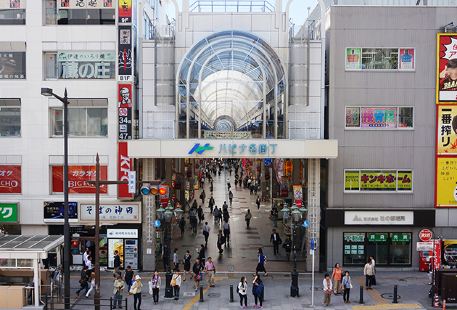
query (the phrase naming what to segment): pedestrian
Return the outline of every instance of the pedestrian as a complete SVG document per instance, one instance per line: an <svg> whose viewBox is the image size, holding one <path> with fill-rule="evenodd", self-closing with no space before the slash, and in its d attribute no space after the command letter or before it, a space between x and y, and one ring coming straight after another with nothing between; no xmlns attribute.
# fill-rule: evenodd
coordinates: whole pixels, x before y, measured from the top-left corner
<svg viewBox="0 0 457 310"><path fill-rule="evenodd" d="M256 203L258 210L260 209L260 203L261 201L259 196L257 196Z"/></svg>
<svg viewBox="0 0 457 310"><path fill-rule="evenodd" d="M92 258L91 256L88 256L86 263L87 269L90 274L93 271Z"/></svg>
<svg viewBox="0 0 457 310"><path fill-rule="evenodd" d="M219 251L219 254L222 255L223 253L222 245L225 244L225 238L222 233L222 230L219 230L217 241L217 247Z"/></svg>
<svg viewBox="0 0 457 310"><path fill-rule="evenodd" d="M194 263L192 268L193 274L194 283L195 287L195 292L197 292L199 288L201 279L201 274L200 274L202 269L201 264L199 259L197 258Z"/></svg>
<svg viewBox="0 0 457 310"><path fill-rule="evenodd" d="M215 204L215 201L213 196L211 196L209 200L209 203L210 213L213 214L213 208Z"/></svg>
<svg viewBox="0 0 457 310"><path fill-rule="evenodd" d="M270 243L273 243L274 252L274 256L275 255L279 254L279 246L282 242L282 241L279 234L276 231L276 229L273 229L272 232L270 239Z"/></svg>
<svg viewBox="0 0 457 310"><path fill-rule="evenodd" d="M173 270L178 270L179 268L179 264L178 249L176 248L174 249L173 258Z"/></svg>
<svg viewBox="0 0 457 310"><path fill-rule="evenodd" d="M200 195L200 198L202 202L203 205L206 197L206 195L204 188ZM202 179L204 179L203 177Z"/></svg>
<svg viewBox="0 0 457 310"><path fill-rule="evenodd" d="M210 230L210 226L209 228L208 222L204 222L206 223L204 224L202 232L204 236L205 242L205 247L207 247Z"/></svg>
<svg viewBox="0 0 457 310"><path fill-rule="evenodd" d="M266 269L265 270L266 257L263 253L263 252L262 248L258 248L258 254L257 252L258 258L258 263L256 269L256 273L257 275L260 271L264 272L265 277L266 276L268 275Z"/></svg>
<svg viewBox="0 0 457 310"><path fill-rule="evenodd" d="M88 263L88 259L91 255L91 252L89 248L86 248L84 253L83 254L83 261L85 266L88 266L87 261Z"/></svg>
<svg viewBox="0 0 457 310"><path fill-rule="evenodd" d="M90 287L85 296L87 297L85 298L89 298L91 292L96 288L95 277L95 273L93 272L91 272L90 279L89 278L89 283Z"/></svg>
<svg viewBox="0 0 457 310"><path fill-rule="evenodd" d="M250 223L252 216L251 211L250 213L250 209L248 209L245 215L245 222L246 220L247 229L249 229Z"/></svg>
<svg viewBox="0 0 457 310"><path fill-rule="evenodd" d="M373 269L372 285L376 285L376 265L375 260L373 256L368 257L370 258L372 263Z"/></svg>
<svg viewBox="0 0 457 310"><path fill-rule="evenodd" d="M327 273L326 272L323 282L324 299L323 304L324 302L324 306L329 306L331 301L331 297L333 293L332 283L330 277L331 276Z"/></svg>
<svg viewBox="0 0 457 310"><path fill-rule="evenodd" d="M216 272L216 268L213 262L211 257L208 257L208 258L205 264L204 270L208 278L208 283L210 287L214 287L215 285L214 276Z"/></svg>
<svg viewBox="0 0 457 310"><path fill-rule="evenodd" d="M225 243L229 248L230 246L230 232L231 234L230 226L228 222L228 218L226 219L224 219L223 227L223 231L224 235Z"/></svg>
<svg viewBox="0 0 457 310"><path fill-rule="evenodd" d="M143 285L141 281L141 277L138 275L135 276L135 281L131 287L129 293L131 295L133 295L134 299L134 310L140 310L142 298L141 297L141 292Z"/></svg>
<svg viewBox="0 0 457 310"><path fill-rule="evenodd" d="M222 213L220 209L219 209L216 205L213 213L214 215L214 219L215 225L220 225L220 222L222 218Z"/></svg>
<svg viewBox="0 0 457 310"><path fill-rule="evenodd" d="M179 296L180 288L182 284L182 278L178 268L174 273L171 280L170 285L172 286L174 294L174 300L179 300Z"/></svg>
<svg viewBox="0 0 457 310"><path fill-rule="evenodd" d="M290 256L291 252L292 244L291 240L289 236L287 236L287 237L283 244L283 248L285 249L287 256L287 258L288 262L290 260Z"/></svg>
<svg viewBox="0 0 457 310"><path fill-rule="evenodd" d="M366 290L371 289L373 276L374 274L374 268L371 260L368 260L364 267L364 273L366 280Z"/></svg>
<svg viewBox="0 0 457 310"><path fill-rule="evenodd" d="M132 266L128 265L124 274L124 280L127 286L127 291L129 292L131 287L133 283L134 272L131 267Z"/></svg>
<svg viewBox="0 0 457 310"><path fill-rule="evenodd" d="M336 263L333 269L331 279L332 277L333 282L333 286L334 294L337 295L337 294L341 294L341 287L342 273L342 269L338 262Z"/></svg>
<svg viewBox="0 0 457 310"><path fill-rule="evenodd" d="M230 189L229 194L229 200L230 206L232 206L233 198L233 193Z"/></svg>
<svg viewBox="0 0 457 310"><path fill-rule="evenodd" d="M344 276L342 280L342 285L344 290L343 295L344 304L345 303L350 303L350 290L353 286L352 285L351 278L349 274L349 271L346 271Z"/></svg>
<svg viewBox="0 0 457 310"><path fill-rule="evenodd" d="M116 304L119 309L122 309L122 295L124 288L124 282L122 279L121 275L118 273L115 274L115 279L113 285L113 295L114 302L113 309L116 309Z"/></svg>
<svg viewBox="0 0 457 310"><path fill-rule="evenodd" d="M223 212L229 211L228 210L228 205L226 201L224 201L222 208Z"/></svg>
<svg viewBox="0 0 457 310"><path fill-rule="evenodd" d="M229 209L224 209L223 212L223 220L224 222L228 222L228 221L230 217L228 210Z"/></svg>
<svg viewBox="0 0 457 310"><path fill-rule="evenodd" d="M76 295L79 296L79 293L83 290L85 290L85 293L86 295L89 289L88 277L87 270L87 266L83 266L82 271L81 269L79 284L80 284L80 288L76 291Z"/></svg>
<svg viewBox="0 0 457 310"><path fill-rule="evenodd" d="M239 295L240 299L240 307L244 309L248 308L247 307L247 282L245 277L243 276L240 281L237 288L237 291ZM244 307L243 304L243 300L244 302Z"/></svg>
<svg viewBox="0 0 457 310"><path fill-rule="evenodd" d="M161 278L157 270L155 270L150 282L151 284L153 299L154 304L158 304L159 299L159 295L161 283Z"/></svg>
<svg viewBox="0 0 457 310"><path fill-rule="evenodd" d="M119 271L121 265L121 261L120 256L118 250L115 250L114 253L114 272L116 275Z"/></svg>
<svg viewBox="0 0 457 310"><path fill-rule="evenodd" d="M200 263L202 266L203 269L204 265L204 264L206 256L206 249L204 245L202 243L198 252L198 256Z"/></svg>
<svg viewBox="0 0 457 310"><path fill-rule="evenodd" d="M185 227L186 223L184 216L182 216L179 222L179 226L181 234L181 237L183 237L185 231Z"/></svg>
<svg viewBox="0 0 457 310"><path fill-rule="evenodd" d="M204 219L204 214L202 206L200 205L197 210L198 220L199 225Z"/></svg>
<svg viewBox="0 0 457 310"><path fill-rule="evenodd" d="M231 186L230 179L228 177L227 182L227 187L230 192Z"/></svg>
<svg viewBox="0 0 457 310"><path fill-rule="evenodd" d="M189 250L187 250L183 260L184 262L184 276L183 281L186 281L186 276L188 272L190 273L191 262L192 256Z"/></svg>
<svg viewBox="0 0 457 310"><path fill-rule="evenodd" d="M262 309L263 308L264 290L264 286L263 282L258 274L256 274L253 281L253 286L252 290L254 297L255 303L254 307ZM259 301L259 306L257 306L257 305Z"/></svg>
<svg viewBox="0 0 457 310"><path fill-rule="evenodd" d="M273 205L271 212L271 218L273 222L273 226L276 227L277 227L277 222L279 214L279 213L278 209L276 205Z"/></svg>

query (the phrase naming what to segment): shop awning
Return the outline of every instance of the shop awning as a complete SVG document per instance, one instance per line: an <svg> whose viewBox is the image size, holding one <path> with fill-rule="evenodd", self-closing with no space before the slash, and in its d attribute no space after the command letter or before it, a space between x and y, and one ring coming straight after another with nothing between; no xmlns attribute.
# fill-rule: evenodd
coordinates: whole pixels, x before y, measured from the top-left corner
<svg viewBox="0 0 457 310"><path fill-rule="evenodd" d="M5 235L0 237L0 259L46 259L49 251L53 250L64 242L64 237L57 235Z"/></svg>

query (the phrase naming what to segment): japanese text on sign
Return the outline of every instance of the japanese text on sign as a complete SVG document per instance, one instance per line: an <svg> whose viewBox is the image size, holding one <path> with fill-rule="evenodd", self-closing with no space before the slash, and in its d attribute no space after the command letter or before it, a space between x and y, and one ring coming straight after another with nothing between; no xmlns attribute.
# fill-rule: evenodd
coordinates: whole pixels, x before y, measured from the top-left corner
<svg viewBox="0 0 457 310"><path fill-rule="evenodd" d="M437 126L437 153L440 155L457 155L457 105L438 105Z"/></svg>
<svg viewBox="0 0 457 310"><path fill-rule="evenodd" d="M6 223L4 222L11 223L18 222L18 204L16 203L0 203L0 223Z"/></svg>
<svg viewBox="0 0 457 310"><path fill-rule="evenodd" d="M345 170L345 191L348 192L371 191L398 191L396 192L412 191L412 184L413 178L411 170Z"/></svg>
<svg viewBox="0 0 457 310"><path fill-rule="evenodd" d="M139 222L141 221L139 204L105 204L100 204L99 212L100 220L104 222L116 222L120 221L127 222ZM80 221L90 221L95 220L95 212L96 208L94 204L80 204Z"/></svg>
<svg viewBox="0 0 457 310"><path fill-rule="evenodd" d="M437 157L436 190L436 207L457 207L457 157Z"/></svg>

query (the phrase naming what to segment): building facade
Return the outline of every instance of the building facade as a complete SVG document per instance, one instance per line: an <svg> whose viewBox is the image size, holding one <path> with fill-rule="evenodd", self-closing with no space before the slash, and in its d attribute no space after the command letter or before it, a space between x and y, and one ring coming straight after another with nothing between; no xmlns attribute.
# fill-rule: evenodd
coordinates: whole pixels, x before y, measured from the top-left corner
<svg viewBox="0 0 457 310"><path fill-rule="evenodd" d="M452 22L456 23L457 8L453 7L424 6L407 3L403 6L362 6L340 1L340 5L331 6L328 12L330 23L327 31L329 94L328 98L329 116L328 126L330 139L337 139L339 143L338 159L329 162L328 197L328 207L325 213L327 268L339 263L346 267L364 266L369 256L374 256L377 266L410 268L417 269L419 265L419 253L415 250L421 228L433 229L436 237L454 239L457 235L452 218L456 215L453 209L435 209L435 123L436 33L444 31L444 27Z"/></svg>

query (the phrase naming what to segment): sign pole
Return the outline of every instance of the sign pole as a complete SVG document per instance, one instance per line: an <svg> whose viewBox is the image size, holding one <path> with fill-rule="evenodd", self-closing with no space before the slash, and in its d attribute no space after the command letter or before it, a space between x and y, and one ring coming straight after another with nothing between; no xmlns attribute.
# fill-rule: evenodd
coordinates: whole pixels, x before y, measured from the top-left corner
<svg viewBox="0 0 457 310"><path fill-rule="evenodd" d="M315 274L315 249L314 239L312 239L311 242L311 246L312 264L312 271L311 290L311 305L313 308L314 304L314 294Z"/></svg>

